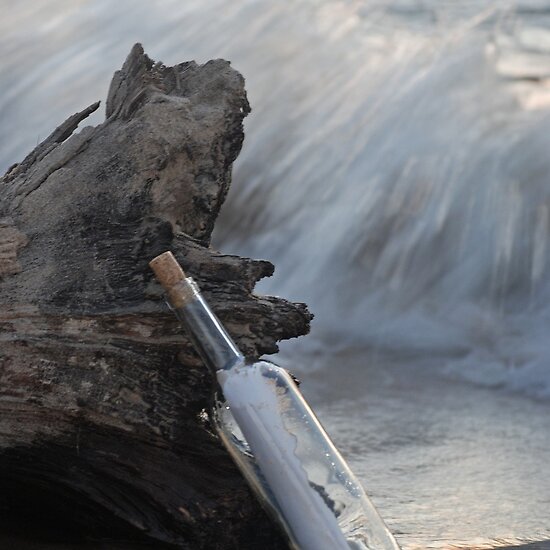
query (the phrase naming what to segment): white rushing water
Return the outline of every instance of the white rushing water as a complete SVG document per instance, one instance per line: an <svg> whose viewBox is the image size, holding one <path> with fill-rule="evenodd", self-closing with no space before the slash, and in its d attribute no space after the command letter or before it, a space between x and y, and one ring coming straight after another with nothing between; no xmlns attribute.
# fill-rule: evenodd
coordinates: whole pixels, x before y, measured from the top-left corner
<svg viewBox="0 0 550 550"><path fill-rule="evenodd" d="M168 63L224 57L244 74L253 111L246 122L246 141L234 171L234 183L215 233L215 245L225 251L270 259L277 265L276 275L258 289L308 303L316 315L311 336L285 345L283 359L306 379L305 390L366 483L380 511L406 547L440 547L451 542L549 539L550 525L547 515L550 472L550 376L549 299L550 161L547 133L550 126L550 0L488 2L481 0L325 0L157 1L57 0L0 2L4 15L1 22L0 170L15 162L68 115L105 96L109 79L137 40L152 57ZM306 389L313 371L319 372L315 387Z"/></svg>

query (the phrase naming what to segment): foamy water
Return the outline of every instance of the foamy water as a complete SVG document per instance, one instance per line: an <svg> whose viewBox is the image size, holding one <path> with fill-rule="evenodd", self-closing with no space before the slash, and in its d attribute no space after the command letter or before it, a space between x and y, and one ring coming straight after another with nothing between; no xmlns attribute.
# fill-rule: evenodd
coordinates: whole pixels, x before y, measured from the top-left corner
<svg viewBox="0 0 550 550"><path fill-rule="evenodd" d="M68 115L105 96L109 81L135 41L141 41L150 55L167 63L224 57L245 75L253 111L246 121L246 141L234 171L234 182L215 234L215 244L224 251L271 259L277 266L276 275L259 286L259 290L307 302L316 315L311 336L285 345L282 360L302 375L306 392L365 482L382 514L407 548L549 539L548 494L550 487L549 408L550 387L549 288L550 159L547 134L550 123L550 1L443 1L327 0L281 1L163 0L156 3L100 0L0 2L4 15L1 22L0 170L18 160Z"/></svg>

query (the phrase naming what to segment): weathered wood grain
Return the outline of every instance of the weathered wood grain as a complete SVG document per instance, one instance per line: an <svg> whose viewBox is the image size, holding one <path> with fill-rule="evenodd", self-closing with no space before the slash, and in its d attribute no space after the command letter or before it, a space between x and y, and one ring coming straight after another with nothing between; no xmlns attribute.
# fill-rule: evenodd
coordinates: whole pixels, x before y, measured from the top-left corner
<svg viewBox="0 0 550 550"><path fill-rule="evenodd" d="M75 132L77 125L99 106L95 104L69 118L19 164L13 166L0 182L0 518L0 532L27 524L53 539L95 537L169 544L182 549L280 548L285 546L253 498L201 412L208 409L212 381L164 302L147 264L158 253L171 249L191 276L202 286L205 295L241 348L251 357L276 351L278 340L307 333L310 316L304 305L252 294L256 281L273 273L271 263L222 254L209 248L210 235L230 184L232 166L244 138L242 122L249 110L243 79L225 60L214 60L200 66L191 61L171 68L154 62L136 45L111 84L104 123ZM57 536L56 525L65 529Z"/></svg>

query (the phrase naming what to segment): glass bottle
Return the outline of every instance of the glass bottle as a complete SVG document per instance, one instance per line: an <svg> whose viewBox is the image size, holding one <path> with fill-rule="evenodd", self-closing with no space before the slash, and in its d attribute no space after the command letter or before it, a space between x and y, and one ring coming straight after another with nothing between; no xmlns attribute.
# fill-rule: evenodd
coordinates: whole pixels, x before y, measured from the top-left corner
<svg viewBox="0 0 550 550"><path fill-rule="evenodd" d="M184 326L206 365L210 368L218 384L211 416L219 436L247 481L268 513L280 524L288 538L291 549L304 550L399 550L396 541L383 522L358 481L334 445L300 392L292 377L283 369L266 361L248 363L202 297L195 282L186 276L172 254L167 251L149 263L166 291L168 303Z"/></svg>

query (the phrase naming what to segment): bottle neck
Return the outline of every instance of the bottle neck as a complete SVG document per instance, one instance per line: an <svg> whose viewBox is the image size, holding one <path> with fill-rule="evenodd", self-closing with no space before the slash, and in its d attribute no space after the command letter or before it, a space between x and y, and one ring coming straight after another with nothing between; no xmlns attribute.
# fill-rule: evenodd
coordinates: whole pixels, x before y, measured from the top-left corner
<svg viewBox="0 0 550 550"><path fill-rule="evenodd" d="M195 347L203 360L212 372L231 368L235 363L245 361L243 356L216 316L205 301L193 279L186 278L171 288L168 294L168 302L178 318L185 327Z"/></svg>

